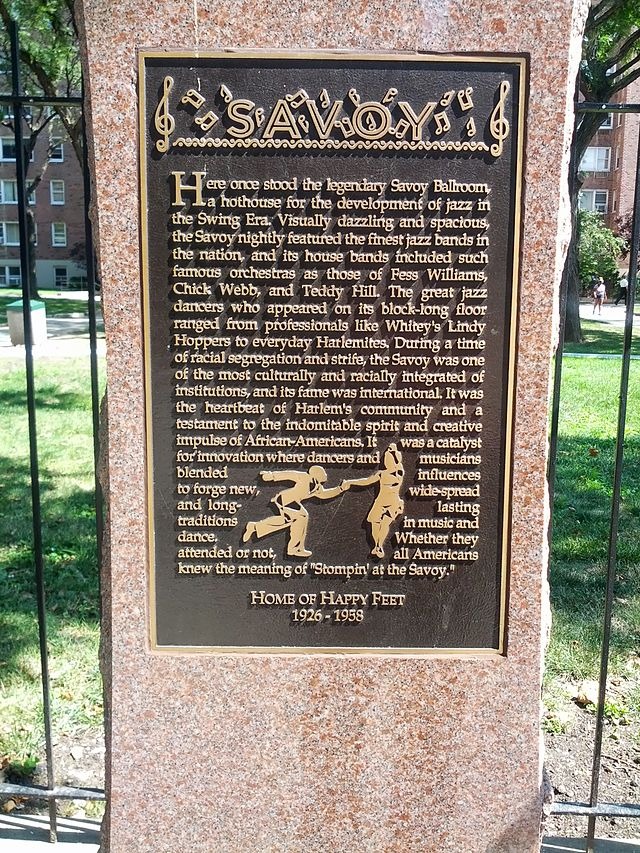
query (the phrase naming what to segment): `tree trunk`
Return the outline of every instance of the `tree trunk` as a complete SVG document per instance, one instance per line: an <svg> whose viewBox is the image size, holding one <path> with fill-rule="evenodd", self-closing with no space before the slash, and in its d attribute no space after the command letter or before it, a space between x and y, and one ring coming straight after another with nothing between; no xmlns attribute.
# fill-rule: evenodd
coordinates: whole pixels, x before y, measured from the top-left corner
<svg viewBox="0 0 640 853"><path fill-rule="evenodd" d="M39 299L39 294L36 271L36 228L34 211L31 209L27 209L27 240L29 299Z"/></svg>
<svg viewBox="0 0 640 853"><path fill-rule="evenodd" d="M562 288L566 298L565 321L564 338L566 342L578 342L582 341L579 307L580 285L578 267L577 234L574 226L571 240L568 249L563 272ZM574 213L571 218L577 219Z"/></svg>
<svg viewBox="0 0 640 853"><path fill-rule="evenodd" d="M581 286L579 274L578 249L579 241L578 218L578 196L580 183L574 175L574 181L570 180L570 199L571 235L564 266L562 281L562 297L565 301L565 318L564 341L578 343L582 341L579 307L579 301Z"/></svg>

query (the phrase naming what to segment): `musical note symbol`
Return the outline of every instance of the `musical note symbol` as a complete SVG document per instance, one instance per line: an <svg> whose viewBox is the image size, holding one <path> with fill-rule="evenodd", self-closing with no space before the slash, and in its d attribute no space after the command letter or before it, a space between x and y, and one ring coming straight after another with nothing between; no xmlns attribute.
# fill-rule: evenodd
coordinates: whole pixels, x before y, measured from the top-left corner
<svg viewBox="0 0 640 853"><path fill-rule="evenodd" d="M405 119L400 119L397 123L393 132L397 138L401 139L410 128L409 122Z"/></svg>
<svg viewBox="0 0 640 853"><path fill-rule="evenodd" d="M354 135L355 131L353 125L351 121L347 116L340 122L336 123L341 126L343 134L347 139Z"/></svg>
<svg viewBox="0 0 640 853"><path fill-rule="evenodd" d="M255 119L258 126L260 126L263 124L265 116L264 108L260 107L255 110Z"/></svg>
<svg viewBox="0 0 640 853"><path fill-rule="evenodd" d="M330 104L330 100L329 95L325 87L320 94L320 103L323 108L327 108Z"/></svg>
<svg viewBox="0 0 640 853"><path fill-rule="evenodd" d="M352 87L348 92L348 96L350 99L356 106L359 105L361 98L356 89Z"/></svg>
<svg viewBox="0 0 640 853"><path fill-rule="evenodd" d="M309 123L304 115L299 115L297 118L298 123L304 132L304 133L308 133L309 129Z"/></svg>
<svg viewBox="0 0 640 853"><path fill-rule="evenodd" d="M205 102L204 96L200 93L193 89L189 89L181 99L181 103L185 104L189 104L197 109L199 109Z"/></svg>
<svg viewBox="0 0 640 853"><path fill-rule="evenodd" d="M445 132L449 130L451 126L448 116L445 112L440 112L436 114L435 113L434 118L436 123L436 127L435 131L436 135L440 135Z"/></svg>
<svg viewBox="0 0 640 853"><path fill-rule="evenodd" d="M509 136L510 126L504 115L506 98L510 89L510 85L507 80L500 83L499 94L499 99L491 115L490 122L490 132L492 136L496 141L490 148L490 152L495 158L502 154L504 140Z"/></svg>
<svg viewBox="0 0 640 853"><path fill-rule="evenodd" d="M310 99L307 93L302 87L298 92L293 95L289 94L285 96L286 99L291 105L294 109L302 105L303 101Z"/></svg>
<svg viewBox="0 0 640 853"><path fill-rule="evenodd" d="M453 99L456 93L455 90L450 90L444 94L440 101L440 106L445 107L449 106Z"/></svg>
<svg viewBox="0 0 640 853"><path fill-rule="evenodd" d="M469 87L465 90L460 90L457 95L458 102L460 107L463 111L467 111L473 107L472 95L473 89L472 87Z"/></svg>
<svg viewBox="0 0 640 853"><path fill-rule="evenodd" d="M233 98L232 92L228 88L225 84L221 84L219 90L219 94L226 104L230 103Z"/></svg>
<svg viewBox="0 0 640 853"><path fill-rule="evenodd" d="M218 118L210 109L205 115L201 117L197 117L194 119L195 123L199 125L204 132L206 132L212 128L218 120Z"/></svg>
<svg viewBox="0 0 640 853"><path fill-rule="evenodd" d="M465 127L468 137L471 138L475 136L477 131L476 130L476 126L473 117L470 117Z"/></svg>
<svg viewBox="0 0 640 853"><path fill-rule="evenodd" d="M398 93L398 89L392 87L387 90L385 95L382 100L382 104L389 104Z"/></svg>
<svg viewBox="0 0 640 853"><path fill-rule="evenodd" d="M166 153L169 148L169 139L175 128L175 121L169 110L169 96L174 84L174 79L169 76L165 76L163 83L163 94L157 106L154 116L154 123L155 129L161 138L156 143L156 150L161 153Z"/></svg>

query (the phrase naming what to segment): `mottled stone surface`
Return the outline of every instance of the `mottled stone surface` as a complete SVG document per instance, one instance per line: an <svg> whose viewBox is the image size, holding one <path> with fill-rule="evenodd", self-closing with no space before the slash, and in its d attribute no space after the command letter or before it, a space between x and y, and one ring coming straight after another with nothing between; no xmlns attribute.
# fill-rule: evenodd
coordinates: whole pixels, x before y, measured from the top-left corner
<svg viewBox="0 0 640 853"><path fill-rule="evenodd" d="M260 0L85 0L79 4L86 40L87 84L92 128L90 153L97 193L96 231L99 236L107 348L109 395L110 575L105 585L105 668L110 674L110 810L105 848L114 853L239 853L250 851L433 851L521 853L537 851L542 780L539 729L540 673L546 621L547 497L545 482L546 424L557 283L562 257L558 214L570 139L570 106L586 0L531 3L514 0L288 0L277 4ZM145 510L143 374L141 338L137 153L136 48L216 48L235 47L527 52L532 58L525 182L525 210L514 472L508 655L504 658L462 659L331 656L168 656L149 652Z"/></svg>

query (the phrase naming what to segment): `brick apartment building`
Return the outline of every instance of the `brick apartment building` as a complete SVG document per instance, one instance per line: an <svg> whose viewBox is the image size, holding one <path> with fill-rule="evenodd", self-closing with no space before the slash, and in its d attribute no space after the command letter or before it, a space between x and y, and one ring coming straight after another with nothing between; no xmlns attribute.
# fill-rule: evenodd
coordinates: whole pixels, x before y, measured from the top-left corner
<svg viewBox="0 0 640 853"><path fill-rule="evenodd" d="M43 177L28 201L35 213L37 247L36 252L36 275L38 289L76 289L83 286L86 280L84 268L69 257L72 250L85 246L82 172L73 149L65 134L54 129L40 133L27 174L28 183L41 173ZM15 149L14 135L9 127L0 127L0 287L21 286Z"/></svg>
<svg viewBox="0 0 640 853"><path fill-rule="evenodd" d="M586 151L580 166L585 178L579 199L580 209L603 213L606 226L615 231L619 218L625 217L632 212L637 151L640 122L640 114L609 114L594 137ZM614 101L619 102L640 103L640 80L636 80L633 84L615 95Z"/></svg>

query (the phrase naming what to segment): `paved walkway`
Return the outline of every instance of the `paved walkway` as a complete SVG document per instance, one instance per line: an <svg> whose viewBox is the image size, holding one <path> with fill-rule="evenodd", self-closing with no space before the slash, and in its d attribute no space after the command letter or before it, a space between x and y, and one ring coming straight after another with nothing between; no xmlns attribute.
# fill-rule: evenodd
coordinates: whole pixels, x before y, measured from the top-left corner
<svg viewBox="0 0 640 853"><path fill-rule="evenodd" d="M54 317L47 318L47 342L32 346L35 361L40 357L70 357L88 355L90 351L90 346L88 324L88 317L82 316ZM12 346L10 339L8 326L4 325L0 327L0 357L20 358L24 359L25 351L24 346ZM97 342L97 351L99 355L103 355L105 350L104 331L102 320L98 319L97 324L98 337Z"/></svg>
<svg viewBox="0 0 640 853"><path fill-rule="evenodd" d="M580 302L580 315L581 319L594 321L620 327L624 327L625 321L625 307L622 302L617 306L612 302L605 303L602 307L601 313L593 313L593 306L591 302ZM634 319L634 326L640 325L640 318L636 315Z"/></svg>
<svg viewBox="0 0 640 853"><path fill-rule="evenodd" d="M44 816L29 815L19 816L11 815L0 816L0 853L70 853L97 853L99 846L99 822L92 821L58 818L58 843L52 846L48 840L48 818ZM582 839L548 838L544 839L540 853L577 853L586 851L586 841ZM611 840L597 839L594 853L640 853L640 839L632 840Z"/></svg>
<svg viewBox="0 0 640 853"><path fill-rule="evenodd" d="M48 815L19 815L14 812L7 815L0 814L0 853L54 853L98 853L100 823L96 821L58 818L58 843L53 845L49 842Z"/></svg>

